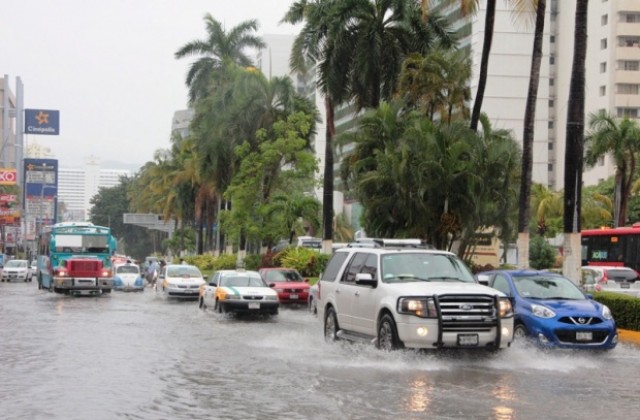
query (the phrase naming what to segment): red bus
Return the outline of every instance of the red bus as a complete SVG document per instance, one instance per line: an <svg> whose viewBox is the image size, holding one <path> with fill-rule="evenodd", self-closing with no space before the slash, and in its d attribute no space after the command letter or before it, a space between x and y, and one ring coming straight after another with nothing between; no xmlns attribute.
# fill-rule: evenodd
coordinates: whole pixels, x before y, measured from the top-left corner
<svg viewBox="0 0 640 420"><path fill-rule="evenodd" d="M582 266L593 265L626 266L640 272L640 223L636 223L630 227L607 228L584 230L581 231Z"/></svg>

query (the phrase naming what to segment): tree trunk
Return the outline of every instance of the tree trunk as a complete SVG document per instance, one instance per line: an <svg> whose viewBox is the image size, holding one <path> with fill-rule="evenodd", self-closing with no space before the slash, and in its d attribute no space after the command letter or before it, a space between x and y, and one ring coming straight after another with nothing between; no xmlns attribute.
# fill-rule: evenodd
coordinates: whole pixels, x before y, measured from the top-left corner
<svg viewBox="0 0 640 420"><path fill-rule="evenodd" d="M563 274L579 285L581 279L580 266L581 254L579 246L579 236L580 230L582 174L583 166L585 103L585 65L587 41L587 22L588 0L576 0L574 43L573 59L568 106L568 114L566 132L565 167L564 182L564 251Z"/></svg>
<svg viewBox="0 0 640 420"><path fill-rule="evenodd" d="M518 267L526 269L529 265L529 242L530 204L532 177L533 148L535 128L535 120L542 54L542 46L546 8L546 0L538 0L535 25L533 49L527 100L524 118L523 143L523 148L519 202L518 235Z"/></svg>
<svg viewBox="0 0 640 420"><path fill-rule="evenodd" d="M335 134L334 113L332 100L327 96L325 99L326 123L326 134L325 157L324 171L323 190L323 209L322 213L323 223L323 248L324 252L331 252L333 232L333 202L334 180L334 172L333 139Z"/></svg>
<svg viewBox="0 0 640 420"><path fill-rule="evenodd" d="M485 28L483 46L480 70L477 93L474 101L474 105L471 119L470 128L475 132L477 129L479 118L481 112L488 71L488 65L492 42L495 18L496 0L487 0L487 6L485 22Z"/></svg>

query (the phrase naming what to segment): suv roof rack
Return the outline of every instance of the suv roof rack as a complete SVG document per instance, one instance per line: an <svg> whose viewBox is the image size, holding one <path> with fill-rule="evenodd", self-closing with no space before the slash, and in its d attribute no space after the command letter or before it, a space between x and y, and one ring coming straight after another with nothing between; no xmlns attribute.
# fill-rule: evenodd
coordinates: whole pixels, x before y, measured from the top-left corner
<svg viewBox="0 0 640 420"><path fill-rule="evenodd" d="M434 249L434 247L419 239L401 239L379 238L360 238L353 242L348 244L347 248L395 248L393 249L402 248L427 249Z"/></svg>

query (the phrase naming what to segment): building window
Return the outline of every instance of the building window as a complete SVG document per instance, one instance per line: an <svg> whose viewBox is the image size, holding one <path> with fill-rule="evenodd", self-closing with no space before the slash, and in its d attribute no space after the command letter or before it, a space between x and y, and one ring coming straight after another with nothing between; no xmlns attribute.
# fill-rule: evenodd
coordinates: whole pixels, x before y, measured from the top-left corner
<svg viewBox="0 0 640 420"><path fill-rule="evenodd" d="M617 115L617 117L622 118L622 117L637 118L638 116L638 108L628 108L622 107L616 109Z"/></svg>
<svg viewBox="0 0 640 420"><path fill-rule="evenodd" d="M624 21L627 23L639 23L640 21L640 14L636 13L628 13L624 15Z"/></svg>
<svg viewBox="0 0 640 420"><path fill-rule="evenodd" d="M608 15L606 14L601 16L601 24L602 26L606 26L608 23Z"/></svg>
<svg viewBox="0 0 640 420"><path fill-rule="evenodd" d="M554 144L551 142L549 142L548 145L548 150L550 151L554 149Z"/></svg>
<svg viewBox="0 0 640 420"><path fill-rule="evenodd" d="M549 62L551 65L555 64L555 57L552 53L549 57Z"/></svg>
<svg viewBox="0 0 640 420"><path fill-rule="evenodd" d="M555 43L555 35L551 35L550 38L550 43Z"/></svg>
<svg viewBox="0 0 640 420"><path fill-rule="evenodd" d="M548 166L548 171L551 172L553 171L553 164L549 163Z"/></svg>
<svg viewBox="0 0 640 420"><path fill-rule="evenodd" d="M639 71L640 69L640 61L623 60L623 61L618 62L620 63L620 69L626 71Z"/></svg>
<svg viewBox="0 0 640 420"><path fill-rule="evenodd" d="M554 127L554 122L555 121L552 120L548 121L548 127L549 129L553 129Z"/></svg>
<svg viewBox="0 0 640 420"><path fill-rule="evenodd" d="M555 104L553 99L550 99L549 102L549 107L552 108L553 108Z"/></svg>
<svg viewBox="0 0 640 420"><path fill-rule="evenodd" d="M626 84L622 83L616 85L617 93L620 94L638 95L640 92L640 85L636 84Z"/></svg>
<svg viewBox="0 0 640 420"><path fill-rule="evenodd" d="M555 82L553 78L550 78L549 80L549 84L550 86L554 86Z"/></svg>
<svg viewBox="0 0 640 420"><path fill-rule="evenodd" d="M607 49L607 39L605 38L603 39L601 39L600 43L601 49Z"/></svg>
<svg viewBox="0 0 640 420"><path fill-rule="evenodd" d="M600 73L604 73L606 72L607 64L606 62L602 62L601 64L600 62Z"/></svg>
<svg viewBox="0 0 640 420"><path fill-rule="evenodd" d="M599 90L600 96L605 96L606 94L606 86L600 86Z"/></svg>

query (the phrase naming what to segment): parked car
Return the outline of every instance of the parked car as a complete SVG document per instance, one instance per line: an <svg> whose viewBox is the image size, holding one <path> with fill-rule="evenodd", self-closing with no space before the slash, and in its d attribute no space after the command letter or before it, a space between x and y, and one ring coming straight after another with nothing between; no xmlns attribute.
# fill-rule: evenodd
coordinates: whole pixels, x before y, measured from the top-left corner
<svg viewBox="0 0 640 420"><path fill-rule="evenodd" d="M346 339L374 343L385 351L401 348L429 349L460 348L493 351L509 347L513 338L513 316L510 300L497 290L478 284L465 264L453 253L416 246L409 248L406 243L382 240L369 245L337 250L330 259L319 281L319 295L318 316L324 323L324 334L327 341Z"/></svg>
<svg viewBox="0 0 640 420"><path fill-rule="evenodd" d="M279 302L277 293L265 283L258 272L254 271L238 269L239 270L218 270L211 275L206 283L200 288L199 301L199 307L204 310L209 307L213 308L217 313L249 313L273 315L278 315Z"/></svg>
<svg viewBox="0 0 640 420"><path fill-rule="evenodd" d="M1 279L2 282L6 281L9 282L15 280L27 282L28 281L32 281L31 269L28 260L14 259L6 262L2 270Z"/></svg>
<svg viewBox="0 0 640 420"><path fill-rule="evenodd" d="M144 280L141 274L139 266L130 262L127 263L114 265L114 273L113 290L128 291L144 291Z"/></svg>
<svg viewBox="0 0 640 420"><path fill-rule="evenodd" d="M490 286L511 297L514 303L515 320L514 335L517 340L527 339L539 346L545 348L596 349L609 350L617 346L618 338L616 325L611 312L608 307L588 297L569 279L558 274L546 271L524 270L497 270L482 273L481 276L487 279Z"/></svg>
<svg viewBox="0 0 640 420"><path fill-rule="evenodd" d="M169 297L175 298L192 299L198 299L200 286L205 283L202 273L196 266L185 264L170 264L164 266L161 271L159 277L160 290Z"/></svg>
<svg viewBox="0 0 640 420"><path fill-rule="evenodd" d="M640 277L636 271L630 267L616 266L593 266L583 266L582 269L583 275L589 276L593 276L597 284L604 286L616 286L627 289L630 288L630 285L640 279Z"/></svg>
<svg viewBox="0 0 640 420"><path fill-rule="evenodd" d="M271 268L263 268L259 270L259 274L268 286L272 288L277 292L279 300L281 304L301 304L306 305L308 301L310 285L308 279L303 278L297 270L291 268L273 267Z"/></svg>

